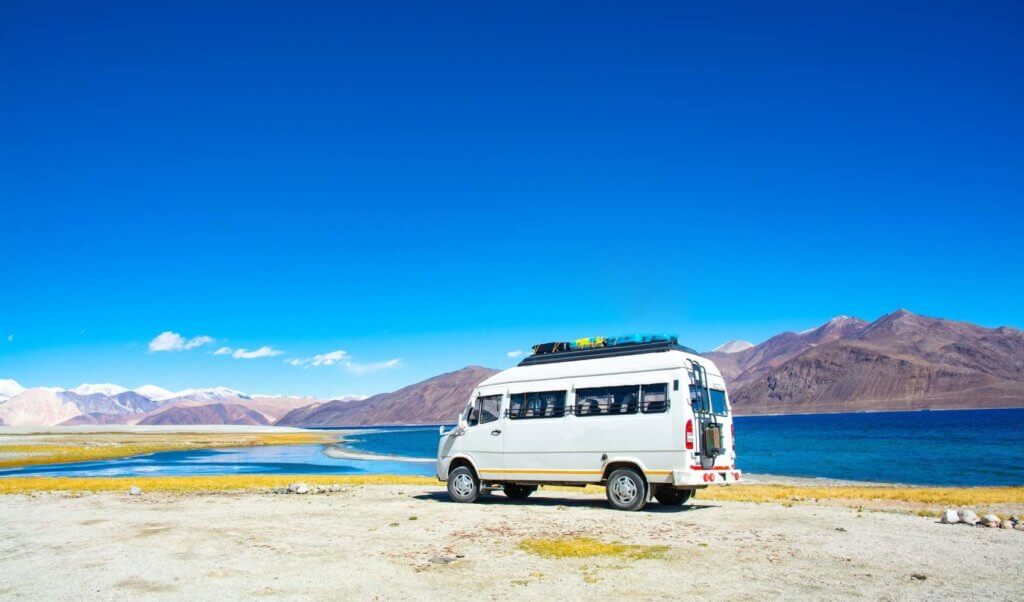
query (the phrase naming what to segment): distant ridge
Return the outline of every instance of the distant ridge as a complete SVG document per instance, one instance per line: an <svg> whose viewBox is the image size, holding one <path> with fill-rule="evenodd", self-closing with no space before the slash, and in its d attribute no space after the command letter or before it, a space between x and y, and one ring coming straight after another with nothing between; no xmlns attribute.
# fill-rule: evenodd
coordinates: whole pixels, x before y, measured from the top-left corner
<svg viewBox="0 0 1024 602"><path fill-rule="evenodd" d="M754 347L754 344L747 341L739 340L730 340L715 348L712 352L726 353L724 354L736 353Z"/></svg>
<svg viewBox="0 0 1024 602"><path fill-rule="evenodd" d="M839 316L818 327L799 333L783 333L749 349L736 353L712 352L704 355L714 360L726 378L734 410L738 414L803 413L1016 407L1024 407L1024 333L1008 327L990 329L970 324L922 316L901 308L870 323L848 316Z"/></svg>
<svg viewBox="0 0 1024 602"><path fill-rule="evenodd" d="M361 400L337 401L315 404L289 412L274 424L285 426L348 426L386 424L390 425L409 424L434 424L451 422L456 418L469 399L474 388L482 381L499 371L494 369L477 366L470 366L457 371L443 374L390 393L379 394Z"/></svg>
<svg viewBox="0 0 1024 602"><path fill-rule="evenodd" d="M870 323L852 316L836 316L822 325L799 332L783 332L757 345L734 339L703 355L713 360L725 377L735 414L772 414L1024 407L1024 332L1010 327L991 328L919 315L901 308ZM274 424L286 426L340 426L450 423L458 416L475 386L498 370L472 365L385 394L325 401L307 397L282 395L251 395L225 386L173 392L150 384L130 390L115 384L83 384L69 391L56 387L25 388L13 379L0 379L0 425L27 426L130 424Z"/></svg>

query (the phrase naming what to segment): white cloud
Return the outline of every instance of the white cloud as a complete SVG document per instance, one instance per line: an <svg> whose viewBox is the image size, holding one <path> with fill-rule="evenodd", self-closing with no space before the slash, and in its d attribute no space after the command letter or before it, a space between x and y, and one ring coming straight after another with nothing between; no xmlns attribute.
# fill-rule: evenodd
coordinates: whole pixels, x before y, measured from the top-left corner
<svg viewBox="0 0 1024 602"><path fill-rule="evenodd" d="M344 363L345 369L349 372L356 375L360 375L368 373L391 368L400 364L402 358L395 358L390 360L379 362L361 364L349 361Z"/></svg>
<svg viewBox="0 0 1024 602"><path fill-rule="evenodd" d="M10 334L7 336L7 340L9 343L13 343L14 338L14 334Z"/></svg>
<svg viewBox="0 0 1024 602"><path fill-rule="evenodd" d="M337 363L347 361L352 357L345 351L341 350L337 350L328 353L315 355L315 356L306 361L313 367L325 366L331 366Z"/></svg>
<svg viewBox="0 0 1024 602"><path fill-rule="evenodd" d="M275 349L270 346L263 346L257 349L249 350L240 347L230 354L235 359L253 359L278 356L284 353L283 351Z"/></svg>
<svg viewBox="0 0 1024 602"><path fill-rule="evenodd" d="M360 363L353 361L351 354L343 350L337 350L330 352L316 355L309 358L291 358L284 361L288 364L294 366L301 366L306 368L339 365L352 374L359 375L395 367L401 363L401 357L385 361L368 363Z"/></svg>
<svg viewBox="0 0 1024 602"><path fill-rule="evenodd" d="M233 350L229 347L225 346L219 348L213 352L213 355L230 355Z"/></svg>
<svg viewBox="0 0 1024 602"><path fill-rule="evenodd" d="M510 351L505 354L509 358L515 358L519 357L523 354L523 350L513 350L515 351Z"/></svg>
<svg viewBox="0 0 1024 602"><path fill-rule="evenodd" d="M178 333L171 331L166 331L161 333L149 342L149 350L155 352L169 352L189 350L214 342L213 338L203 335L191 338L186 338Z"/></svg>

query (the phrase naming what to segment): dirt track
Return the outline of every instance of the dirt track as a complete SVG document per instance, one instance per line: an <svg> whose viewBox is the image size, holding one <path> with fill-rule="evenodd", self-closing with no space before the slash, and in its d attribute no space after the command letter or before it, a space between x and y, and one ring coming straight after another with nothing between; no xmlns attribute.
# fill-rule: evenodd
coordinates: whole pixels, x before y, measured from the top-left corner
<svg viewBox="0 0 1024 602"><path fill-rule="evenodd" d="M543 492L525 502L511 503L499 494L473 506L449 503L438 487L370 486L315 496L242 494L185 496L96 494L77 497L54 494L0 496L0 598L65 599L98 596L103 598L236 599L245 596L312 598L504 599L543 596L573 599L627 596L647 599L715 594L718 599L825 598L916 599L925 597L1019 599L1024 595L1024 532L942 525L929 518L825 506L700 502L688 509L670 509L653 504L640 514L609 511L602 497L558 491ZM642 560L612 557L550 559L522 551L519 543L526 538L578 535L631 544L668 546L661 558Z"/></svg>

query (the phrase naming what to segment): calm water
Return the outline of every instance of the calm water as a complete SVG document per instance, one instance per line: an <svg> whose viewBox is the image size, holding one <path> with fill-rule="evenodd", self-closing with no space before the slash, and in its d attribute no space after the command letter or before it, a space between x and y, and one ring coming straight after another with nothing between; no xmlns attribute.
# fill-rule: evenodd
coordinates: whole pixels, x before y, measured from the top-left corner
<svg viewBox="0 0 1024 602"><path fill-rule="evenodd" d="M740 469L753 473L936 485L1024 485L1024 410L957 411L762 417L739 417L735 419ZM433 464L390 461L333 459L323 454L321 445L308 445L160 453L126 459L0 471L0 475L99 476L197 474L310 474L314 473L367 474L377 473L433 475ZM408 457L434 457L438 445L437 426L364 430L348 437L349 446L359 451Z"/></svg>

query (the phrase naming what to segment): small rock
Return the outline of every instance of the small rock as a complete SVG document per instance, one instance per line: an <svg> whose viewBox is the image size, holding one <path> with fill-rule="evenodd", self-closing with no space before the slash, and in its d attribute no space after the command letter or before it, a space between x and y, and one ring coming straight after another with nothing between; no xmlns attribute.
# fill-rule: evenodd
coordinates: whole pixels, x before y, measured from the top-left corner
<svg viewBox="0 0 1024 602"><path fill-rule="evenodd" d="M129 494L133 496L137 496L141 495L142 491L138 486L132 485L129 490Z"/></svg>
<svg viewBox="0 0 1024 602"><path fill-rule="evenodd" d="M994 522L997 523L1001 523L1001 519L996 515L990 513L982 516L982 521L986 523L990 523Z"/></svg>
<svg viewBox="0 0 1024 602"><path fill-rule="evenodd" d="M960 523L967 524L973 526L978 524L980 520L976 513L971 510L965 510L960 513Z"/></svg>
<svg viewBox="0 0 1024 602"><path fill-rule="evenodd" d="M984 523L985 527L992 528L997 528L1002 524L998 521L990 521Z"/></svg>
<svg viewBox="0 0 1024 602"><path fill-rule="evenodd" d="M315 488L315 493L318 494L322 494L326 492L328 490L323 486L317 485Z"/></svg>
<svg viewBox="0 0 1024 602"><path fill-rule="evenodd" d="M329 487L329 491L334 492L339 492L343 489L342 488L340 484L331 484Z"/></svg>
<svg viewBox="0 0 1024 602"><path fill-rule="evenodd" d="M306 493L310 490L307 485L303 483L296 482L289 485L287 490L291 493ZM303 491L299 491L301 488Z"/></svg>
<svg viewBox="0 0 1024 602"><path fill-rule="evenodd" d="M844 528L842 527L838 527L834 529L834 530L838 532L844 532L848 531Z"/></svg>
<svg viewBox="0 0 1024 602"><path fill-rule="evenodd" d="M1019 523L1015 525L1014 528L1016 530L1024 531L1024 523Z"/></svg>
<svg viewBox="0 0 1024 602"><path fill-rule="evenodd" d="M456 558L459 559L463 558L466 556L463 554L455 554Z"/></svg>
<svg viewBox="0 0 1024 602"><path fill-rule="evenodd" d="M942 515L941 522L945 524L955 524L960 522L960 517L956 510L951 509L947 509Z"/></svg>
<svg viewBox="0 0 1024 602"><path fill-rule="evenodd" d="M1002 529L1013 529L1014 525L1013 524L1010 520L1004 520L1000 525Z"/></svg>
<svg viewBox="0 0 1024 602"><path fill-rule="evenodd" d="M455 561L457 559L454 557L438 556L440 557L434 557L429 560L430 563L435 564L447 564Z"/></svg>
<svg viewBox="0 0 1024 602"><path fill-rule="evenodd" d="M292 491L296 494L308 494L310 490L306 484L300 484Z"/></svg>
<svg viewBox="0 0 1024 602"><path fill-rule="evenodd" d="M923 574L915 573L910 575L911 579L921 581L927 580L927 576Z"/></svg>

